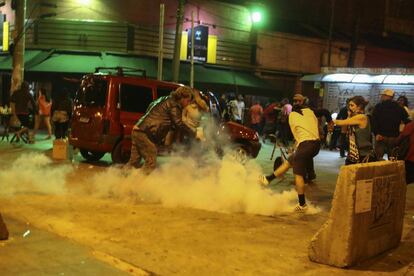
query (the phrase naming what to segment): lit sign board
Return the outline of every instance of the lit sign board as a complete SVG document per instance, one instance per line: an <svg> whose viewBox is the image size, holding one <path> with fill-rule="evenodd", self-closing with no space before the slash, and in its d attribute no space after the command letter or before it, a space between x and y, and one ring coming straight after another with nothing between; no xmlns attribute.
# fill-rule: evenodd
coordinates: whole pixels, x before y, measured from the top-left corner
<svg viewBox="0 0 414 276"><path fill-rule="evenodd" d="M207 61L208 41L208 26L199 25L195 27L194 28L194 60L198 61L205 62ZM191 40L192 30L190 29L188 33L187 59L191 59Z"/></svg>

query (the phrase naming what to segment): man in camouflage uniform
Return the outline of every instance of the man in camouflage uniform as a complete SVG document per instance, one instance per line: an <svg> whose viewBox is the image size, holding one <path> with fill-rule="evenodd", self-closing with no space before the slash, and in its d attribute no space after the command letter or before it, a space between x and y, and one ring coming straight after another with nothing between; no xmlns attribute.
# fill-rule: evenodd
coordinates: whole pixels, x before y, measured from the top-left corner
<svg viewBox="0 0 414 276"><path fill-rule="evenodd" d="M131 135L132 144L131 149L131 156L128 165L131 166L138 167L142 157L144 160L143 171L147 174L151 173L156 168L157 146L162 145L166 136L171 129L180 129L188 133L193 137L197 134L182 121L182 110L193 100L193 92L191 88L182 86L173 91L169 96L162 97L151 103L145 115L141 117L133 128Z"/></svg>

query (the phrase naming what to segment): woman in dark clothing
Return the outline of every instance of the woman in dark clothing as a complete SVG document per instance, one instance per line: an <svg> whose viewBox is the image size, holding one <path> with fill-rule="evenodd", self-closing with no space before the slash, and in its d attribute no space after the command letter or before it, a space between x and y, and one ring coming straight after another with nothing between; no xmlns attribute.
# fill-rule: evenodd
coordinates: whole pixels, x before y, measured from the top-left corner
<svg viewBox="0 0 414 276"><path fill-rule="evenodd" d="M72 102L68 96L68 92L66 88L60 93L58 94L57 98L53 101L51 109L52 116L52 120L54 124L54 130L56 139L63 139L67 137L67 133L72 113Z"/></svg>
<svg viewBox="0 0 414 276"><path fill-rule="evenodd" d="M347 132L349 143L349 149L347 157L345 163L346 165L360 163L365 161L369 162L376 161L372 154L373 150L370 121L367 115L363 113L368 102L361 96L356 96L351 98L348 105L349 111L349 115L347 119L341 120L335 120L334 123L339 126L348 126L348 130Z"/></svg>
<svg viewBox="0 0 414 276"><path fill-rule="evenodd" d="M409 145L408 152L405 158L406 181L407 184L412 183L414 182L414 121L409 122L411 123L406 124L403 130L398 138L397 143L401 142L401 140L405 137L409 136ZM411 118L413 121L414 117L414 111L411 115Z"/></svg>

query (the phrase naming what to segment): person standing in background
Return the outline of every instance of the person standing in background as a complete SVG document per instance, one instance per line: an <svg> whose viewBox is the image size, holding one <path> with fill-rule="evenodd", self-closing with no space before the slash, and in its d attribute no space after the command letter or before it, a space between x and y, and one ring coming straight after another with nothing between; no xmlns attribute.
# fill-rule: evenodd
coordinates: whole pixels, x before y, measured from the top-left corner
<svg viewBox="0 0 414 276"><path fill-rule="evenodd" d="M30 119L29 117L31 112L29 106L31 105L35 114L37 113L36 108L36 104L32 96L29 91L30 86L28 82L24 81L21 85L20 89L14 91L11 97L11 102L12 116L16 116L19 120L21 125L21 129L16 133L17 140L20 140L21 135L26 132L28 134L30 127ZM33 135L29 135L29 142L32 143L34 142L31 139Z"/></svg>
<svg viewBox="0 0 414 276"><path fill-rule="evenodd" d="M237 111L237 116L236 121L241 124L244 124L244 118L245 104L243 98L243 97L240 93L237 97L236 103Z"/></svg>
<svg viewBox="0 0 414 276"><path fill-rule="evenodd" d="M348 151L348 140L346 136L347 132L347 127L334 126L336 127L334 128L339 128L340 135L339 136L339 143L340 157L342 158L346 157L346 156L345 152ZM343 120L347 119L348 115L348 111L349 97L346 101L345 106L342 107L339 112L336 118L336 120Z"/></svg>
<svg viewBox="0 0 414 276"><path fill-rule="evenodd" d="M69 94L68 89L64 88L53 101L51 109L52 116L52 120L54 124L55 132L55 139L65 139L68 134L69 123L72 115L72 102L70 98L69 99Z"/></svg>
<svg viewBox="0 0 414 276"><path fill-rule="evenodd" d="M392 150L396 144L396 140L400 133L400 125L402 122L406 125L410 121L407 112L395 101L393 99L395 92L391 89L385 89L380 94L381 102L375 105L372 115L372 129L375 136L375 150L378 160L382 159L385 153L390 157Z"/></svg>
<svg viewBox="0 0 414 276"><path fill-rule="evenodd" d="M249 108L250 116L251 128L253 129L260 134L261 134L261 125L263 114L263 108L260 104L259 101L256 100L253 105Z"/></svg>
<svg viewBox="0 0 414 276"><path fill-rule="evenodd" d="M45 88L40 88L38 97L37 102L38 108L38 112L35 117L35 121L34 134L35 135L40 126L40 122L43 121L46 127L48 132L48 136L44 139L50 139L52 134L52 129L50 121L51 108L52 104L46 92Z"/></svg>
<svg viewBox="0 0 414 276"><path fill-rule="evenodd" d="M410 115L410 111L408 107L408 100L406 96L402 95L403 96L399 96L397 100L397 102L407 113L409 117ZM404 128L405 124L403 123L401 123L400 126L400 132L402 132Z"/></svg>
<svg viewBox="0 0 414 276"><path fill-rule="evenodd" d="M219 102L220 107L222 111L222 113L221 115L223 120L226 122L230 120L230 116L228 108L228 100L226 95L224 94L223 93L220 97Z"/></svg>
<svg viewBox="0 0 414 276"><path fill-rule="evenodd" d="M282 107L281 109L279 118L277 126L278 130L278 137L284 146L288 146L290 141L291 142L293 138L292 133L290 129L288 119L290 114L292 110L292 106L287 98L283 98L281 102Z"/></svg>
<svg viewBox="0 0 414 276"><path fill-rule="evenodd" d="M263 113L264 121L263 133L262 137L263 143L266 143L266 139L272 135L275 135L277 128L277 122L281 108L280 103L276 102L271 102L271 103L267 105L264 109Z"/></svg>
<svg viewBox="0 0 414 276"><path fill-rule="evenodd" d="M412 121L405 125L405 126L403 130L400 134L397 140L397 144L400 143L403 138L409 136L409 145L408 152L405 158L405 162L406 182L407 184L412 183L414 182L414 121L413 121ZM414 118L414 112L412 112L411 115L411 119L413 120Z"/></svg>

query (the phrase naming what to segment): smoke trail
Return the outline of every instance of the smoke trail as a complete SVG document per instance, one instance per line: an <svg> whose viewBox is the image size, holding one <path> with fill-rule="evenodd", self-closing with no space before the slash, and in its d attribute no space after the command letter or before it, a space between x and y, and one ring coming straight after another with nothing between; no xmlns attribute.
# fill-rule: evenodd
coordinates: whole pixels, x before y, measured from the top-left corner
<svg viewBox="0 0 414 276"><path fill-rule="evenodd" d="M225 137L217 137L217 127L211 125L206 127L207 142L179 150L177 154L168 158L167 162L159 162L158 168L150 175L145 175L135 169L127 171L123 168L111 167L102 172L94 173L86 173L89 179L79 187L65 182L69 173L76 173L77 168L69 165L55 163L43 154L31 154L23 155L7 168L0 172L0 195L5 196L20 193L38 193L51 194L78 193L103 198L108 198L136 203L158 203L168 207L186 207L226 213L243 213L269 215L291 213L297 202L297 193L293 190L278 193L270 189L261 187L258 182L258 178L262 171L256 160L250 160L244 165L236 161L231 153L231 145ZM217 157L216 150L219 145L225 154L222 159ZM310 205L309 213L316 213L321 210Z"/></svg>
<svg viewBox="0 0 414 276"><path fill-rule="evenodd" d="M297 193L293 190L277 193L260 186L257 180L261 170L253 159L244 165L236 162L231 156L226 155L222 160L218 159L206 165L191 157L173 157L165 164L148 176L144 175L138 170L133 170L127 175L120 169L112 168L95 176L91 181L94 185L94 195L104 197L141 202L159 203L168 207L186 207L228 213L243 213L269 215L291 213L297 202ZM309 213L318 213L319 209L311 206Z"/></svg>
<svg viewBox="0 0 414 276"><path fill-rule="evenodd" d="M66 192L65 183L65 179L67 174L72 171L72 167L68 165L64 165L54 166L52 160L43 154L33 153L25 154L16 159L9 167L2 168L0 172L0 195L5 196L10 196L19 193L30 193L53 194L62 194Z"/></svg>

